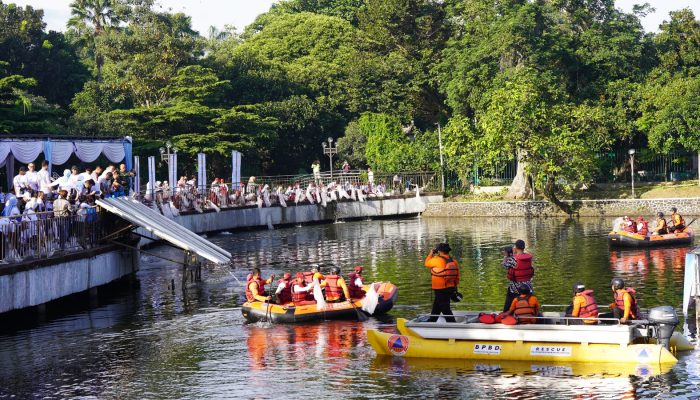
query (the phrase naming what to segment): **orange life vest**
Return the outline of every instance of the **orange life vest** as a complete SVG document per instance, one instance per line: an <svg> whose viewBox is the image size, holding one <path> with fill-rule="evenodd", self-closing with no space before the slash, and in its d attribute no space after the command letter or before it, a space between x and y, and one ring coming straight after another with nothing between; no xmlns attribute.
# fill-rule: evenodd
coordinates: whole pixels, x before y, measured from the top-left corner
<svg viewBox="0 0 700 400"><path fill-rule="evenodd" d="M278 295L278 303L283 304L288 303L292 301L292 291L293 279L290 278L289 280L281 279L280 278L279 283L284 283L285 285L284 289L282 289Z"/></svg>
<svg viewBox="0 0 700 400"><path fill-rule="evenodd" d="M247 278L245 296L246 294L246 298L249 302L258 301L254 297L252 291L250 290L250 286L253 282L257 282L257 290L259 295L264 295L264 288L265 282L259 277L254 279L252 274L249 274Z"/></svg>
<svg viewBox="0 0 700 400"><path fill-rule="evenodd" d="M348 274L349 281L347 284L349 292L351 298L362 298L365 296L365 292L362 287L355 284L356 278L362 280L362 277L354 272Z"/></svg>
<svg viewBox="0 0 700 400"><path fill-rule="evenodd" d="M519 282L530 281L534 276L534 269L532 265L532 255L528 253L522 253L514 256L516 263L515 268L509 268L507 272L507 276L510 281Z"/></svg>
<svg viewBox="0 0 700 400"><path fill-rule="evenodd" d="M649 231L648 230L648 222L646 221L641 221L637 223L637 233L639 233L641 235L647 235ZM641 224L641 228L640 226Z"/></svg>
<svg viewBox="0 0 700 400"><path fill-rule="evenodd" d="M624 290L629 294L631 299L630 310L630 319L636 319L639 313L638 312L637 304L635 296L636 292L634 288L625 288ZM615 304L619 309L624 311L625 306L624 303L624 294L618 296L618 292L619 291L615 290L614 295Z"/></svg>
<svg viewBox="0 0 700 400"><path fill-rule="evenodd" d="M581 296L585 299L586 305L581 307L580 306L578 318L594 318L598 317L599 312L598 307L595 300L593 296L593 290L589 289L577 294L577 296Z"/></svg>
<svg viewBox="0 0 700 400"><path fill-rule="evenodd" d="M326 285L325 288L325 296L327 301L333 301L341 299L344 295L342 288L338 286L338 282L341 276L335 275L327 275L325 278Z"/></svg>
<svg viewBox="0 0 700 400"><path fill-rule="evenodd" d="M680 214L676 213L673 213L671 216L672 222L674 226L685 226L685 222L683 218Z"/></svg>
<svg viewBox="0 0 700 400"><path fill-rule="evenodd" d="M529 304L529 300L532 295L519 295L516 301L514 312L514 315L518 318L518 322L522 324L532 324L536 323L536 319L527 317L537 317L537 312L536 307Z"/></svg>
<svg viewBox="0 0 700 400"><path fill-rule="evenodd" d="M458 286L459 274L459 268L457 262L453 259L449 257L448 258L440 256L439 257L444 260L444 266L440 268L438 267L432 267L430 270L432 277L432 289L442 289L454 287Z"/></svg>
<svg viewBox="0 0 700 400"><path fill-rule="evenodd" d="M629 233L636 233L637 231L636 223L633 221L626 221L628 222L623 222L623 230Z"/></svg>

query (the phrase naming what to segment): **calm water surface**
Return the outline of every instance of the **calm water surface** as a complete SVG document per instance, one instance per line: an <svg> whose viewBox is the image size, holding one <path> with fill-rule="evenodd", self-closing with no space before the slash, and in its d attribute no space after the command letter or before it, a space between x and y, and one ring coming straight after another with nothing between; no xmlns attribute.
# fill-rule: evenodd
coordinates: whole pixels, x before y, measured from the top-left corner
<svg viewBox="0 0 700 400"><path fill-rule="evenodd" d="M366 339L366 329L391 330L396 317L410 317L430 309L429 275L421 263L436 242L448 240L463 270L460 288L466 303L488 303L502 306L505 281L500 264L500 247L522 237L534 254L537 271L535 283L537 295L544 304L568 304L572 283L580 280L596 291L600 304L609 303L608 285L612 276L621 276L637 290L642 307L666 304L681 306L683 266L686 248L620 251L609 251L604 237L611 220L512 219L499 221L498 229L488 226L486 219L417 219L396 221L368 221L219 235L209 238L235 254L231 268L209 267L203 271L203 282L181 285L181 270L155 257L144 256L137 278L139 287L101 296L44 321L3 320L0 329L0 398L304 398L373 398L700 398L700 356L696 353L684 354L670 372L649 377L643 369L632 375L590 365L533 365L529 363L442 363L376 358ZM315 263L341 266L346 274L353 265L364 264L368 280L388 280L399 285L399 303L389 315L364 322L332 322L292 326L245 323L240 312L245 277L251 267L260 267L264 274L300 271ZM153 251L179 258L175 249L164 246ZM176 284L174 290L168 287L173 278Z"/></svg>

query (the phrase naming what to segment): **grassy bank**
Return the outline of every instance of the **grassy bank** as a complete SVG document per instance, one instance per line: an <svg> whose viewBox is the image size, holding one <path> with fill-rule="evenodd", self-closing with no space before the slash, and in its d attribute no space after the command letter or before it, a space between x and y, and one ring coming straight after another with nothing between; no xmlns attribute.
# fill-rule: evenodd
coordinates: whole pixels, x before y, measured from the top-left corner
<svg viewBox="0 0 700 400"><path fill-rule="evenodd" d="M644 182L637 183L635 186L635 197L643 199L668 198L689 198L700 197L700 187L697 180L690 181L650 183ZM631 187L630 183L614 184L595 184L584 190L577 190L561 193L561 200L583 200L606 199L627 199L632 198ZM457 194L448 196L445 201L500 201L505 200L506 187L501 192L497 193L467 194ZM538 200L543 200L543 196L536 196Z"/></svg>

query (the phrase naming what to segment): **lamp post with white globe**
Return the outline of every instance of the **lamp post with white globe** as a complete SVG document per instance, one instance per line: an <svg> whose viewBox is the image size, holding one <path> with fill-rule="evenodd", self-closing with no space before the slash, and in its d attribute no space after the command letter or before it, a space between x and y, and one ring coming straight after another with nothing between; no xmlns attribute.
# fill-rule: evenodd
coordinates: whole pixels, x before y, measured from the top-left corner
<svg viewBox="0 0 700 400"><path fill-rule="evenodd" d="M330 177L332 180L333 176L333 165L332 163L333 157L336 153L337 155L337 145L333 146L333 140L332 136L327 138L327 144L324 140L322 143L323 150L325 155L329 156L330 162Z"/></svg>

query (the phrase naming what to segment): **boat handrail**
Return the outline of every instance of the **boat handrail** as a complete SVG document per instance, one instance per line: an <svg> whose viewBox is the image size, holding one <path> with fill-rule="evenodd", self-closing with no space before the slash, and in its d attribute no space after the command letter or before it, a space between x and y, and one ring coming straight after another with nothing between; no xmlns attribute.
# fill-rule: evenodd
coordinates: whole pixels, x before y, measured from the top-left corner
<svg viewBox="0 0 700 400"><path fill-rule="evenodd" d="M615 323L607 325L621 325L620 319L616 318L610 318L588 317L583 318L579 317L543 316L532 317L528 316L527 319L548 320L566 321L568 326L568 321L585 320L610 321ZM445 319L449 318L453 318L457 321L468 323L468 319L474 319L474 315L469 316L465 315L446 315L442 314L438 315L432 314L420 314L410 322L429 322L427 321L415 321L418 319L424 319L434 317L441 317ZM633 325L648 325L650 321L644 320L634 320L629 322Z"/></svg>
<svg viewBox="0 0 700 400"><path fill-rule="evenodd" d="M503 306L491 303L463 303L459 305L463 307L465 306L468 307L501 307ZM540 308L565 308L570 306L570 304L566 305L552 304L545 304L540 306L542 307ZM467 310L458 310L461 311L469 311Z"/></svg>

